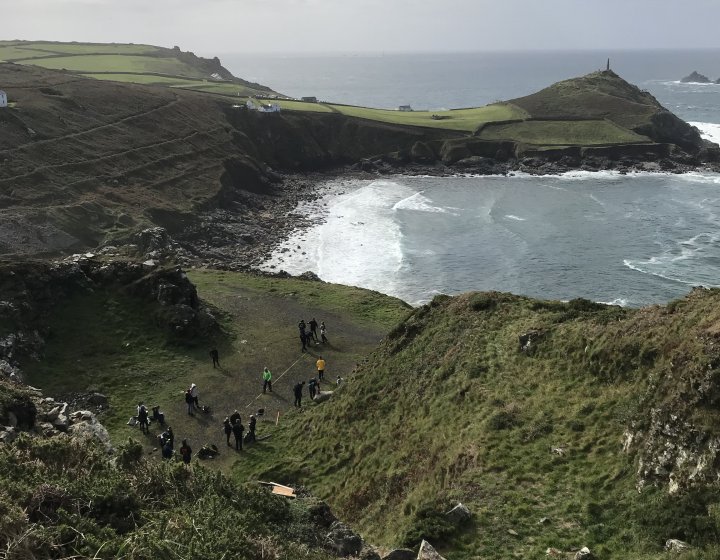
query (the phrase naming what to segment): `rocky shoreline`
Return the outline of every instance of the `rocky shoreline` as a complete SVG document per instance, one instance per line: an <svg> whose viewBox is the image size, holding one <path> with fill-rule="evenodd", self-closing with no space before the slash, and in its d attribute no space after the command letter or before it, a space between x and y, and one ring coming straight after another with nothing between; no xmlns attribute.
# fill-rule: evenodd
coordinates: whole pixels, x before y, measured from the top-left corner
<svg viewBox="0 0 720 560"><path fill-rule="evenodd" d="M326 185L331 182L350 180L372 180L381 177L426 176L440 177L513 175L519 173L539 176L554 175L577 171L597 172L612 171L622 174L641 173L657 173L678 174L694 172L720 172L720 164L698 165L670 159L647 161L624 159L615 161L605 158L587 158L580 163L566 159L555 161L531 158L501 162L487 158L475 157L449 166L439 162L428 164L391 162L386 156L364 160L351 166L319 172L286 174L278 176L270 194L241 193L242 200L234 201L224 207L206 210L198 213L196 223L172 236L160 228L153 228L152 240L129 248L143 259L172 260L185 267L196 267L264 273L257 268L269 258L275 248L296 231L312 226L315 221L295 211L301 203L315 201L326 195ZM100 250L117 257L113 247Z"/></svg>

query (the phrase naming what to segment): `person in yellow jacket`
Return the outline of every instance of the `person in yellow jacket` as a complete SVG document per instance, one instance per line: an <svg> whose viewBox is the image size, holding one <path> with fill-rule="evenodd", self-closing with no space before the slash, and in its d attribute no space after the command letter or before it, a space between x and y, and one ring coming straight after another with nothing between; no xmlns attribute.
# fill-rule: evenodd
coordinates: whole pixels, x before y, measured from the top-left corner
<svg viewBox="0 0 720 560"><path fill-rule="evenodd" d="M319 358L316 363L316 367L318 372L318 376L319 380L324 380L325 360L321 357L323 356L319 356Z"/></svg>

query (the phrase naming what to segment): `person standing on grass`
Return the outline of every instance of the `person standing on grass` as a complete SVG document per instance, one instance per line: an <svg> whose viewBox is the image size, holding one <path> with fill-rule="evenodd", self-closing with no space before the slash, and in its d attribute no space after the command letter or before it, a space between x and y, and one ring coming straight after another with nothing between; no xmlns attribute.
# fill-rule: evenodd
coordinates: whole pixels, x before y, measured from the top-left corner
<svg viewBox="0 0 720 560"><path fill-rule="evenodd" d="M182 440L182 445L179 451L183 461L185 465L189 465L191 460L192 453L192 449L188 443L186 439Z"/></svg>
<svg viewBox="0 0 720 560"><path fill-rule="evenodd" d="M223 427L226 438L227 445L230 446L230 436L233 430L233 428L230 420L229 417L226 417L223 423Z"/></svg>
<svg viewBox="0 0 720 560"><path fill-rule="evenodd" d="M305 321L301 319L298 325L299 330L299 334L302 346L302 351L303 353L307 351L306 344L307 342L306 325Z"/></svg>
<svg viewBox="0 0 720 560"><path fill-rule="evenodd" d="M315 343L319 343L317 333L318 324L315 318L313 317L309 322L308 324L310 329L310 333Z"/></svg>
<svg viewBox="0 0 720 560"><path fill-rule="evenodd" d="M323 379L324 381L324 377L325 365L326 367L325 360L321 357L323 356L319 356L319 358L316 362L316 366L318 373L318 379L322 381Z"/></svg>
<svg viewBox="0 0 720 560"><path fill-rule="evenodd" d="M174 433L171 427L167 426L166 432L167 436L167 440L170 445L171 450L174 449Z"/></svg>
<svg viewBox="0 0 720 560"><path fill-rule="evenodd" d="M311 400L314 400L316 393L318 389L317 384L317 382L315 378L311 378L309 381L308 385L309 395Z"/></svg>
<svg viewBox="0 0 720 560"><path fill-rule="evenodd" d="M322 321L320 325L320 329L321 339L323 343L327 343L329 341L328 340L326 336L326 327L324 321Z"/></svg>
<svg viewBox="0 0 720 560"><path fill-rule="evenodd" d="M236 421L240 419L242 417L236 408L233 413L229 418L231 425L234 425Z"/></svg>
<svg viewBox="0 0 720 560"><path fill-rule="evenodd" d="M235 446L237 451L241 451L243 449L242 436L243 438L244 427L241 422L241 419L238 419L232 427L232 431L235 438Z"/></svg>
<svg viewBox="0 0 720 560"><path fill-rule="evenodd" d="M300 408L301 408L302 393L305 382L303 381L296 384L293 389L295 399L294 400L294 406Z"/></svg>
<svg viewBox="0 0 720 560"><path fill-rule="evenodd" d="M219 368L220 366L218 349L214 348L210 350L210 357L212 358L213 364L213 368Z"/></svg>
<svg viewBox="0 0 720 560"><path fill-rule="evenodd" d="M188 409L187 408L188 415L193 415L194 406L194 402L191 389L187 389L185 393L185 401L187 405Z"/></svg>
<svg viewBox="0 0 720 560"><path fill-rule="evenodd" d="M249 419L248 434L248 442L251 443L256 441L256 437L255 433L256 427L256 419L255 415L250 415Z"/></svg>
<svg viewBox="0 0 720 560"><path fill-rule="evenodd" d="M137 416L142 432L145 434L149 433L149 428L148 413L147 409L144 404L140 401L137 408Z"/></svg>
<svg viewBox="0 0 720 560"><path fill-rule="evenodd" d="M272 393L272 374L269 369L265 366L263 373L263 393L265 394L267 388Z"/></svg>
<svg viewBox="0 0 720 560"><path fill-rule="evenodd" d="M190 390L193 401L193 406L195 410L199 410L199 392L197 387L196 384L192 383L190 387Z"/></svg>

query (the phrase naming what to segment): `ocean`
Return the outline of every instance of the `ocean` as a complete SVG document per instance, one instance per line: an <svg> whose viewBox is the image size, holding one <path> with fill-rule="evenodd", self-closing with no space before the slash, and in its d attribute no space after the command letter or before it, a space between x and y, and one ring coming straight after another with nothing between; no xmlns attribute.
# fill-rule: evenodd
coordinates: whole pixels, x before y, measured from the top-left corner
<svg viewBox="0 0 720 560"><path fill-rule="evenodd" d="M581 297L611 304L634 306L662 303L683 296L694 286L719 286L720 278L720 175L707 173L622 175L612 172L579 172L543 177L520 174L492 177L385 177L374 180L338 180L319 186L324 196L295 210L313 218L315 224L281 243L263 268L299 274L310 269L324 280L371 288L419 305L440 293L454 294L472 290L499 290L541 298L565 300ZM293 96L314 95L321 99L377 107L395 107L402 104L429 109L469 107L528 94L561 79L581 75L605 66L608 56L615 72L653 94L664 106L697 126L707 138L720 142L720 85L682 84L678 80L695 69L713 79L720 77L720 51L641 51L604 53L588 52L487 53L391 55L264 56L226 55L221 59L234 73Z"/></svg>

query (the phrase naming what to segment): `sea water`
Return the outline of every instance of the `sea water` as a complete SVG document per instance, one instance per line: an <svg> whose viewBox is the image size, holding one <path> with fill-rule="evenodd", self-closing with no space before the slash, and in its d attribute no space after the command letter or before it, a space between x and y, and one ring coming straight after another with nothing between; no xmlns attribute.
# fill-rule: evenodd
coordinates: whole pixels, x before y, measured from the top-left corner
<svg viewBox="0 0 720 560"><path fill-rule="evenodd" d="M499 290L543 298L567 300L578 297L627 306L662 303L684 295L695 285L720 286L720 175L704 173L678 175L641 173L625 175L613 172L578 172L541 177L520 174L494 177L396 177L358 181L337 181L322 185L323 199L302 205L297 211L314 219L316 224L280 244L262 268L296 274L311 270L327 281L371 288L420 305L439 293L453 294L471 290ZM234 71L292 95L312 95L341 102L383 107L411 103L416 109L473 106L527 94L557 80L587 73L604 64L606 53L574 53L519 53L365 56L281 57L228 58ZM612 67L622 76L652 93L664 106L699 127L706 138L720 142L720 84L681 84L678 79L696 69L714 79L720 76L719 51L612 52Z"/></svg>

